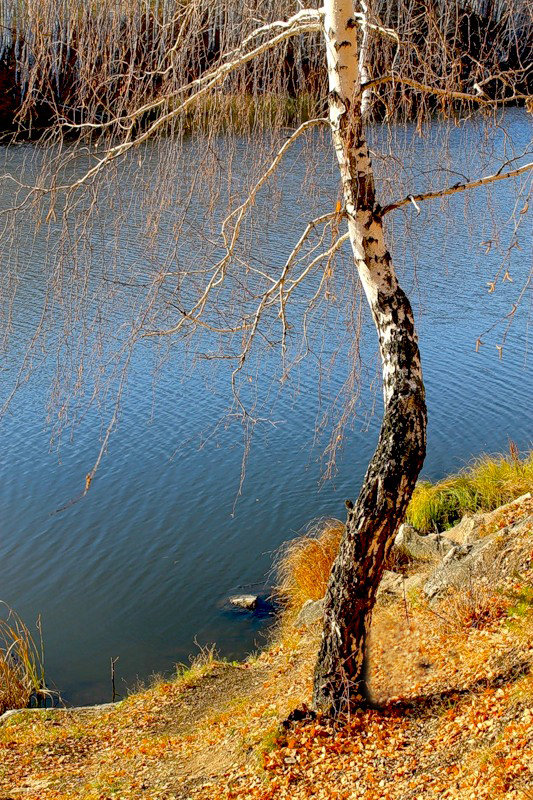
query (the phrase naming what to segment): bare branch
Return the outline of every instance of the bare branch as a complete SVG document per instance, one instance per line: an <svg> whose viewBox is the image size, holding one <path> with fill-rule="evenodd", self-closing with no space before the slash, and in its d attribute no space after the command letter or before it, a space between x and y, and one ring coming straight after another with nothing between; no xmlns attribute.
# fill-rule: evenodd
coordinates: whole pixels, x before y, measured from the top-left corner
<svg viewBox="0 0 533 800"><path fill-rule="evenodd" d="M443 89L424 84L409 78L393 74L389 75L384 75L369 81L362 83L361 89L364 93L380 85L387 83L396 83L408 86L422 92L450 99L475 102L481 105L493 107L506 104L520 100L528 100L530 96L522 94L515 94L509 97L492 100L486 96L478 93L474 94L458 91Z"/></svg>
<svg viewBox="0 0 533 800"><path fill-rule="evenodd" d="M368 21L367 16L368 10L367 12L366 3L363 12L356 12L354 16L363 31L363 36L366 29L369 29L386 37L391 39L397 43L400 43L400 39L398 33L394 29L385 27Z"/></svg>
<svg viewBox="0 0 533 800"><path fill-rule="evenodd" d="M349 233L347 232L340 237L325 251L310 261L309 263L299 276L291 282L291 286L286 290L286 297L288 297L292 292L307 276L314 266L326 258L329 259L341 248L343 244L349 241Z"/></svg>
<svg viewBox="0 0 533 800"><path fill-rule="evenodd" d="M240 47L225 56L225 58L233 56L246 47L255 39L265 33L271 33L276 30L282 31L287 31L296 24L307 24L316 25L322 18L324 14L323 7L317 9L313 8L303 8L298 12L285 21L276 21L272 23L263 25L255 30L244 39Z"/></svg>
<svg viewBox="0 0 533 800"><path fill-rule="evenodd" d="M228 253L232 252L239 233L241 221L246 211L253 205L257 193L267 180L274 173L286 152L297 139L310 128L319 125L329 125L329 118L317 118L303 123L294 131L279 150L269 167L263 174L257 183L253 186L244 202L232 212L224 221L222 227L222 233L226 243ZM232 236L232 240L229 246L227 245L226 234L226 229L229 222L237 215L237 221Z"/></svg>
<svg viewBox="0 0 533 800"><path fill-rule="evenodd" d="M123 142L109 149L101 159L79 179L71 184L54 187L55 190L74 190L85 184L90 179L99 173L104 166L123 155L131 149L147 141L161 128L180 115L199 99L217 86L221 85L231 73L292 36L319 30L319 23L320 15L316 12L316 21L298 22L300 12L292 18L293 22L274 37L258 46L254 49L222 65L193 82L189 86L201 86L198 90L188 97L174 109L159 117L141 134L133 139L126 138ZM132 120L141 114L150 111L172 98L167 96L153 103L149 103L121 120L128 119ZM100 127L93 123L90 127Z"/></svg>
<svg viewBox="0 0 533 800"><path fill-rule="evenodd" d="M203 95L206 91L219 84L233 71L251 61L279 44L289 37L319 30L322 11L317 9L304 9L291 17L286 21L277 21L268 25L261 26L249 35L238 48L222 56L222 63L189 83L179 87L175 92L167 93L156 100L146 103L130 113L103 123L82 123L78 124L63 122L64 126L70 129L101 129L134 120L141 116L158 108L188 91L195 89L199 90L189 97L184 103L161 118L168 121L185 109L190 102ZM262 34L279 30L278 34L247 53L243 52L249 43ZM153 125L149 130L153 133L156 129ZM134 140L132 144L141 143Z"/></svg>
<svg viewBox="0 0 533 800"><path fill-rule="evenodd" d="M472 189L498 181L514 177L533 169L533 161L514 170L506 172L499 172L474 181L462 183L458 183L450 187L447 187L440 190L417 194L411 194L400 200L387 205L381 211L382 216L390 212L408 204L430 199L446 196Z"/></svg>
<svg viewBox="0 0 533 800"><path fill-rule="evenodd" d="M330 124L326 117L303 122L290 136L277 153L270 165L250 191L245 201L227 216L222 225L221 233L223 237L226 250L226 254L215 266L210 280L206 286L200 298L188 312L180 310L182 317L176 325L166 330L148 332L144 336L155 336L168 335L177 333L186 321L197 323L204 309L209 295L213 288L220 285L224 279L225 269L232 256L239 237L242 220L246 212L253 204L258 191L275 171L287 151L296 140L310 128L320 124ZM333 215L324 215L308 224L306 230L293 251L286 266L289 270L293 260L308 234L318 223ZM222 331L212 328L210 329L225 333L236 332L251 327L246 322L236 328ZM229 241L226 230L228 224L236 215L237 219ZM270 279L273 285L266 293L265 299L278 288L280 282ZM252 322L252 337L254 332L254 326Z"/></svg>

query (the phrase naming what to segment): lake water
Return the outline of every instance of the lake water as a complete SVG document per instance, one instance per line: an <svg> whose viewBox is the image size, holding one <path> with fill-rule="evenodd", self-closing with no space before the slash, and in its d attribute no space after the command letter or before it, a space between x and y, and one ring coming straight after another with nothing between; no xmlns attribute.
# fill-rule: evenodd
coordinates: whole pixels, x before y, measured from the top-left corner
<svg viewBox="0 0 533 800"><path fill-rule="evenodd" d="M363 378L356 416L348 427L333 479L323 482L323 452L332 429L320 426L322 412L337 396L348 374L349 340L335 316L327 317L320 333L326 371L320 377L314 357L304 361L283 392L271 391L273 424L258 425L249 454L242 494L238 497L244 441L239 423L231 419L214 429L232 400L226 365L201 359L181 381L183 354L176 344L153 383L153 344L144 341L134 353L119 423L87 498L55 514L55 510L77 495L98 451L102 419L91 409L70 438L64 434L60 452L51 447L45 412L53 366L47 359L19 391L1 426L0 598L13 606L30 625L41 614L46 648L46 674L70 702L86 703L110 700L109 659L119 657L116 667L119 693L155 672L167 672L203 645L215 642L221 655L237 659L262 644L269 617L229 610L227 596L248 587L267 594L274 551L316 516L343 516L344 498L355 498L379 432L380 392L375 390L376 344L370 320L363 318ZM509 311L530 268L530 240L510 252L509 270L514 282L499 282L497 291L488 295L487 284L501 263L494 248L485 256L487 209L483 193L465 207L462 197L452 199L444 221L436 207L423 219L427 236L419 243L415 271L410 236L402 221L415 216L412 208L396 222L394 254L418 319L429 412L428 453L423 474L436 480L481 453L505 451L511 438L522 450L530 447L532 381L527 352L528 297L521 303L500 360L496 347L503 327L497 327L477 354L476 337ZM35 235L29 218L21 238L25 270L16 305L15 336L2 360L2 397L8 394L43 294L41 269L47 245L44 233ZM286 220L305 219L307 206L321 199L311 186L302 189L304 163L295 154L276 186L283 193L279 215L270 225L264 257L282 264L296 238ZM122 251L133 265L143 256L136 234L139 221L134 214L121 228ZM515 196L512 186L501 183L493 187L491 213L498 219L511 215ZM280 358L269 350L259 361L259 385L269 388ZM336 198L336 183L331 164L320 178L325 195ZM507 117L519 142L529 133L518 110ZM95 265L103 257L113 226L109 223L93 253ZM29 145L5 156L11 171L28 155ZM199 246L192 232L180 245L186 253ZM200 209L193 209L199 230L204 222ZM474 234L464 238L465 220ZM156 170L155 156L144 167ZM232 166L238 178L239 157ZM3 252L3 271L10 255ZM439 175L439 185L451 182Z"/></svg>

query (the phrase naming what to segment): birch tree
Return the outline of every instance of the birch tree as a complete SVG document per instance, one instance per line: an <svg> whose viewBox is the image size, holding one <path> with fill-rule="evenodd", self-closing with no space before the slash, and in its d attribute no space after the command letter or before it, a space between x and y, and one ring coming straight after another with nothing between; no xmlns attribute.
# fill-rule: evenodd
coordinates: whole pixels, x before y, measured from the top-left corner
<svg viewBox="0 0 533 800"><path fill-rule="evenodd" d="M32 183L14 175L3 176L16 186L16 200L8 212L13 218L31 209L48 223L59 215L67 220L83 203L83 225L97 205L97 190L110 181L111 170L153 138L170 132L183 142L184 128L175 129L193 114L192 137L201 129L201 120L222 128L237 85L223 94L236 75L244 76L240 91L254 85L264 96L275 87L276 65L288 42L313 41L313 58L324 66L316 81L315 116L299 121L235 205L224 217L220 230L222 253L192 284L192 276L162 269L149 280L121 355L116 410L108 424L97 458L87 477L83 494L89 490L115 425L133 347L146 336L162 340L208 333L231 342L221 356L233 362L231 377L236 407L245 422L252 418L239 393L239 377L265 325L270 327L273 311L279 328L282 359L286 356L291 302L312 275L319 280L308 300L309 309L325 291L335 259L346 242L351 246L353 278L360 281L377 333L381 361L384 413L378 444L355 503L348 503L345 530L327 587L322 640L315 671L313 704L326 712L339 713L367 699L366 653L373 606L385 563L404 515L425 457L427 417L422 369L412 308L397 279L384 229L385 215L405 207L418 210L423 202L472 190L502 180L518 179L518 197L527 197L532 165L523 151L494 164L493 172L420 192L409 186L389 203L380 197L367 138L368 120L379 118L389 125L404 115L415 116L422 134L424 121L438 111L447 119L480 112L489 126L497 124L497 110L506 105L531 103L526 89L529 65L519 63L508 69L496 61L474 65L466 83L460 53L454 52L454 16L447 4L418 7L427 28L440 34L420 42L410 4L397 4L386 19L387 4L355 3L351 0L325 0L323 8L303 7L279 20L255 19L263 11L261 5L248 8L247 26L227 37L231 7L220 14L221 38L229 40L211 64L182 66L196 41L206 37L206 4L191 2L182 6L172 25L177 40L159 56L156 71L162 80L148 99L123 92L111 110L89 99L69 116L62 106L52 127L52 149L38 179ZM282 267L254 265L238 254L256 198L281 166L288 151L316 127L326 130L338 164L341 201L304 225ZM512 39L501 31L512 22L524 26L524 5L511 17L502 11L499 45ZM37 329L8 402L30 370L31 352L40 338ZM68 166L89 152L90 163L80 176L69 181ZM157 303L164 303L166 324L155 324ZM281 113L268 123L276 131L288 122ZM235 306L232 282L243 292L240 305ZM115 86L135 78L126 68ZM65 277L54 272L53 292ZM76 135L76 144L66 147L66 135ZM524 223L525 213L516 213L516 228ZM94 76L80 84L86 92ZM521 287L517 306L528 287ZM431 59L438 52L443 63Z"/></svg>
<svg viewBox="0 0 533 800"><path fill-rule="evenodd" d="M381 213L376 200L373 171L363 126L364 91L361 97L357 29L351 0L325 3L324 32L329 82L329 115L333 141L340 170L349 236L355 263L377 330L383 375L384 415L378 444L356 503L349 511L346 527L330 578L326 595L323 636L315 674L314 703L319 707L339 709L347 693L351 702L363 699L366 644L375 597L386 559L403 518L425 456L426 440L426 408L421 366L413 315L409 301L399 285L385 240Z"/></svg>

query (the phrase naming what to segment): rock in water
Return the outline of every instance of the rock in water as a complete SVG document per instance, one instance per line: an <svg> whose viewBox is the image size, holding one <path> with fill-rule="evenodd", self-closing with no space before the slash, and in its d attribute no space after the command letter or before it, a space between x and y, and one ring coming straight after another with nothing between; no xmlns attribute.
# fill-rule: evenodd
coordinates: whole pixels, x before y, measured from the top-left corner
<svg viewBox="0 0 533 800"><path fill-rule="evenodd" d="M257 607L258 599L258 595L245 594L240 595L234 595L229 598L229 603L234 606L248 610L253 610Z"/></svg>

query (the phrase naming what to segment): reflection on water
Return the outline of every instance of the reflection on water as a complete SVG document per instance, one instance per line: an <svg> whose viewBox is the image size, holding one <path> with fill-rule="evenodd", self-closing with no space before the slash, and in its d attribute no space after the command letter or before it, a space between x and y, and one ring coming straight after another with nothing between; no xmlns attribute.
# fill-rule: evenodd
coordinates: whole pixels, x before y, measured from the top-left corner
<svg viewBox="0 0 533 800"><path fill-rule="evenodd" d="M348 431L335 478L320 487L320 457L327 439L315 433L318 409L318 377L311 361L306 362L294 384L275 401L274 423L257 429L250 454L242 496L233 508L240 479L243 443L238 425L220 426L212 436L205 436L228 407L228 380L207 361L198 363L187 382L178 381L181 355L177 348L159 374L154 403L147 345L135 354L119 426L88 497L57 515L53 511L78 493L98 447L99 421L89 414L72 441L64 439L60 456L49 448L49 432L45 427L46 369L21 390L2 428L1 482L0 595L29 622L42 613L48 675L74 703L110 700L109 658L120 656L116 674L128 684L187 659L196 645L217 642L220 653L234 659L261 645L266 618L228 609L226 596L245 587L267 592L273 554L281 543L318 515L343 515L343 499L355 496L377 438L379 410L371 417L373 395L367 379L364 383L358 417ZM480 259L477 241L463 238L461 201L453 202L447 227L435 226L432 238L422 245L415 275L408 261L402 265L402 279L418 318L429 411L428 453L424 474L436 479L481 452L505 450L510 437L523 449L530 444L532 380L528 367L523 320L511 329L502 361L492 344L475 353L476 336L510 308L519 280L526 274L525 253L515 251L511 268L515 281L488 296L485 284L495 268L496 258ZM17 322L19 335L4 363L4 375L11 376L26 325L30 325L40 287L34 270L43 254L28 233L26 274ZM327 396L334 397L345 377L346 347L332 367ZM301 178L296 164L283 183L291 206L300 192ZM510 208L513 193L502 183L494 191L494 207ZM281 254L288 252L292 240L279 231L270 237ZM367 364L375 350L371 323L364 321L368 344L362 354ZM259 381L267 381L277 355L264 361ZM323 335L326 343L339 337L333 321ZM485 211L470 205L470 223ZM397 254L405 252L396 231Z"/></svg>

